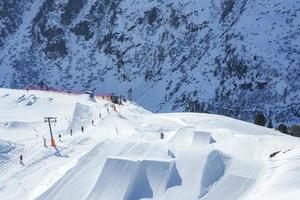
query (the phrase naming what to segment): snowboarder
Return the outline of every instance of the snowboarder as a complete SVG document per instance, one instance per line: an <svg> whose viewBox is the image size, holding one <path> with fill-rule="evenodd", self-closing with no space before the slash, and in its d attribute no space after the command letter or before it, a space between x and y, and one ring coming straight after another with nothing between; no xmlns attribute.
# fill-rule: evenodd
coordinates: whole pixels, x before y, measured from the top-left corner
<svg viewBox="0 0 300 200"><path fill-rule="evenodd" d="M43 135L43 141L44 147L47 147L46 140L46 139Z"/></svg>
<svg viewBox="0 0 300 200"><path fill-rule="evenodd" d="M81 130L83 133L84 131L84 127L82 125Z"/></svg>
<svg viewBox="0 0 300 200"><path fill-rule="evenodd" d="M164 135L161 131L160 135L160 139L164 139Z"/></svg>
<svg viewBox="0 0 300 200"><path fill-rule="evenodd" d="M21 153L20 158L20 164L23 165L24 165L23 161L23 157Z"/></svg>
<svg viewBox="0 0 300 200"><path fill-rule="evenodd" d="M61 138L61 134L59 134L59 141L63 142L62 141Z"/></svg>
<svg viewBox="0 0 300 200"><path fill-rule="evenodd" d="M70 134L72 137L72 129L70 129Z"/></svg>

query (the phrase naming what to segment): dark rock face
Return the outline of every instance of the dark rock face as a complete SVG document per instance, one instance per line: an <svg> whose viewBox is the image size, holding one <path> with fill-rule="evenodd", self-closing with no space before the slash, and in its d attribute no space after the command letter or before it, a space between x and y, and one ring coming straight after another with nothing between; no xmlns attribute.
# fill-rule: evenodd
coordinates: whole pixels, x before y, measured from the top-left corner
<svg viewBox="0 0 300 200"><path fill-rule="evenodd" d="M100 92L118 92L126 95L128 88L133 88L133 99L152 111L188 111L218 113L253 122L255 115L262 111L267 119L272 118L275 123L300 121L300 56L299 39L300 32L299 21L300 1L268 0L202 0L175 1L105 0L94 1L90 0L10 0L0 2L0 82L0 86L23 88L29 85L36 85L42 80L48 87L57 87L67 90L95 89Z"/></svg>
<svg viewBox="0 0 300 200"><path fill-rule="evenodd" d="M68 0L67 5L64 7L63 12L61 16L61 20L63 24L68 25L72 24L71 23L74 19L77 16L84 6L86 2L86 0Z"/></svg>
<svg viewBox="0 0 300 200"><path fill-rule="evenodd" d="M92 33L90 29L91 23L88 21L82 21L73 28L71 30L75 35L79 36L83 36L85 39L86 40L90 40L88 39L92 38L94 33L93 32Z"/></svg>
<svg viewBox="0 0 300 200"><path fill-rule="evenodd" d="M32 33L34 45L31 47L37 50L42 50L45 54L47 58L52 59L61 58L65 57L68 53L65 40L65 33L62 27L59 27L59 25L53 25L51 19L50 15L55 15L59 7L55 4L54 0L46 0L33 20ZM74 15L69 14L71 19ZM67 8L71 6L68 3ZM64 12L66 13L68 9Z"/></svg>
<svg viewBox="0 0 300 200"><path fill-rule="evenodd" d="M31 1L21 0L5 0L0 2L0 49L1 47L2 49L5 44L5 39L11 34L15 33L22 21L22 15L27 5L31 3Z"/></svg>

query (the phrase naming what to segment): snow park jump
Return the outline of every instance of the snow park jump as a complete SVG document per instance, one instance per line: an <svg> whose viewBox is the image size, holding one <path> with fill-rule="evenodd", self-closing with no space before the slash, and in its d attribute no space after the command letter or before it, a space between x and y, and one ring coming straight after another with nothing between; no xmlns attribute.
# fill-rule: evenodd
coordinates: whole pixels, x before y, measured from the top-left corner
<svg viewBox="0 0 300 200"><path fill-rule="evenodd" d="M92 102L87 94L68 95L68 93L28 90L0 89L0 199L10 200L23 199L59 200L64 199L97 199L135 200L142 199L171 200L178 199L182 200L257 199L293 199L300 194L298 187L300 174L296 171L299 165L300 141L290 136L284 135L276 131L219 115L188 113L166 113L154 114L131 102L125 102L114 111L114 103L101 97ZM278 182L286 185L285 191L278 190ZM52 136L48 132L51 124ZM52 137L56 144L50 144ZM57 118L43 118L48 116L54 116ZM47 120L53 120L52 124Z"/></svg>

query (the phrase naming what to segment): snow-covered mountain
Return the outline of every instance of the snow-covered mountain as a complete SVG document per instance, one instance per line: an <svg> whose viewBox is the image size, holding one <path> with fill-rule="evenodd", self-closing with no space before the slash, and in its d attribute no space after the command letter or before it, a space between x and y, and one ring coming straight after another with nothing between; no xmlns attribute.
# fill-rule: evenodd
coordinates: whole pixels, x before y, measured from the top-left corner
<svg viewBox="0 0 300 200"><path fill-rule="evenodd" d="M185 113L154 114L131 102L126 102L121 106L116 106L117 112L112 109L112 103L100 98L93 102L87 96L35 91L0 89L0 199L11 200L35 199L50 200L60 199L75 200L93 199L98 200L133 200L144 199L167 200L237 200L268 200L297 199L300 194L300 174L299 167L300 139L273 130L223 116L207 114ZM44 117L57 117L57 122L52 123L53 136L56 141L56 149L50 146L50 137L48 124L44 122ZM19 155L23 155L23 164L19 163ZM43 138L45 138L47 147L44 147ZM84 126L84 133L80 130ZM69 129L73 129L72 136ZM163 132L164 138L160 139Z"/></svg>
<svg viewBox="0 0 300 200"><path fill-rule="evenodd" d="M99 92L116 92L126 95L129 88L133 88L133 99L148 109L155 111L196 111L218 113L253 122L255 113L262 112L274 122L300 122L300 46L300 0L184 0L180 1L164 0L5 0L0 2L0 87L22 88L32 85L36 86L41 81L50 87L72 90L94 89Z"/></svg>

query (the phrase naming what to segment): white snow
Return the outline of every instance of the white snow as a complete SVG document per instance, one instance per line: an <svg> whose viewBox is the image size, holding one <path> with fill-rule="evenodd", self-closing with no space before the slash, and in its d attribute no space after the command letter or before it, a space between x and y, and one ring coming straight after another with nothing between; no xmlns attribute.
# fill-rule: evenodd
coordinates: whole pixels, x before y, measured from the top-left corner
<svg viewBox="0 0 300 200"><path fill-rule="evenodd" d="M113 111L111 103L100 98L96 102L92 101L85 95L77 95L49 92L0 89L0 199L72 199L135 200L139 199L186 200L206 199L204 200L235 199L253 200L258 199L297 199L300 194L300 173L299 168L300 140L263 127L222 116L206 114L184 113L154 114L145 110L132 102L127 102L122 106L116 105L117 112ZM57 117L57 123L53 123L52 126L57 148L50 147L49 125L44 122L44 117ZM19 157L22 153L24 160L24 165L19 164ZM43 136L47 141L47 148L43 144ZM62 141L58 141L58 134L62 134ZM278 152L273 158L269 157L273 152ZM161 131L166 136L160 140ZM81 133L81 126L85 128ZM74 131L70 136L70 129Z"/></svg>

